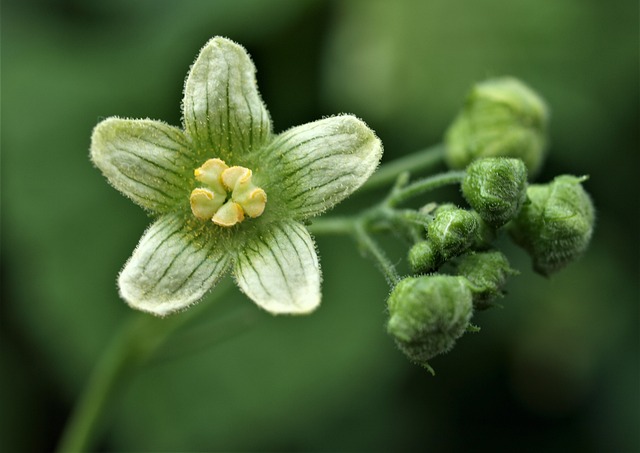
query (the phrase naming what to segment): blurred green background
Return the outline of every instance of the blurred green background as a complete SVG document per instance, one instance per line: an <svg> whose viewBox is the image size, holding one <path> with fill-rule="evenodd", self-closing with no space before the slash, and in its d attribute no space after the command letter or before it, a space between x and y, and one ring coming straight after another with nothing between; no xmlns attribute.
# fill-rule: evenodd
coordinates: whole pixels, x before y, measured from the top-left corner
<svg viewBox="0 0 640 453"><path fill-rule="evenodd" d="M0 451L51 451L78 394L100 354L130 311L118 297L115 279L149 221L143 211L112 189L87 159L91 128L104 116L149 117L180 125L181 84L200 47L213 35L227 36L246 46L258 68L258 83L278 131L337 112L351 112L363 118L382 137L386 162L439 141L472 83L492 76L513 75L527 82L546 98L552 110L551 151L540 180L565 172L591 175L586 185L599 212L592 247L583 259L548 280L533 274L526 254L504 242L511 260L523 273L510 282L503 308L480 313L473 320L483 331L463 337L452 352L433 361L436 378L408 362L384 332L386 287L381 277L346 238L317 238L324 274L322 306L314 315L302 318L273 317L261 312L236 290L209 306L192 331L178 335L162 354L132 377L111 401L97 448L106 451L481 451L640 451L639 298L639 146L638 1L581 0L350 0L344 1L274 0L158 1L5 0L2 4L2 258ZM372 197L354 197L338 209L342 213L358 209ZM387 245L392 255L399 250L392 239Z"/></svg>

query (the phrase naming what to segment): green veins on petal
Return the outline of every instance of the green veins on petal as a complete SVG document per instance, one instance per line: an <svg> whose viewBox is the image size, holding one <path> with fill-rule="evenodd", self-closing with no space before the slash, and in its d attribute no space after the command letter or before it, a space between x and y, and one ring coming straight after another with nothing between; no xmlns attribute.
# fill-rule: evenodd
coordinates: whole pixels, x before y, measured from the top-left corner
<svg viewBox="0 0 640 453"><path fill-rule="evenodd" d="M187 307L201 298L227 271L230 260L228 255L215 243L193 233L187 225L183 224L181 215L172 214L162 216L150 226L141 239L133 254L124 267L118 281L121 295L133 308L159 315L164 315Z"/></svg>
<svg viewBox="0 0 640 453"><path fill-rule="evenodd" d="M118 278L121 297L132 307L158 315L164 315L184 308L201 299L229 269L233 268L239 288L260 306L273 313L308 313L320 304L320 268L312 238L300 221L326 211L345 198L365 182L378 165L382 154L381 142L363 121L349 115L340 115L293 128L273 136L270 117L257 89L254 65L243 47L225 38L215 37L204 46L187 76L182 104L183 130L158 121L108 118L94 128L91 144L91 159L114 187L158 218L146 232Z"/></svg>
<svg viewBox="0 0 640 453"><path fill-rule="evenodd" d="M170 211L183 200L184 192L189 186L187 168L191 167L190 151L188 143L181 130L160 121L124 119L113 117L101 122L94 128L91 141L91 159L113 186L142 207L155 213L164 213Z"/></svg>
<svg viewBox="0 0 640 453"><path fill-rule="evenodd" d="M233 162L231 157L237 154L246 154L266 143L271 136L272 124L269 114L259 94L255 77L255 68L249 56L243 47L225 38L215 37L204 46L192 67L185 83L183 102L183 121L185 131L192 141L197 153L206 157L217 157L229 163Z"/></svg>
<svg viewBox="0 0 640 453"><path fill-rule="evenodd" d="M265 164L269 168L272 179L278 182L275 189L280 192L280 197L286 205L288 210L297 218L306 218L320 214L344 199L365 182L377 167L382 155L382 144L373 131L362 121L352 115L338 115L292 128L278 135L263 151Z"/></svg>
<svg viewBox="0 0 640 453"><path fill-rule="evenodd" d="M320 269L314 243L307 229L298 222L289 221L275 224L263 235L250 238L243 249L239 251L234 270L239 288L263 308L272 313L309 313L320 304Z"/></svg>

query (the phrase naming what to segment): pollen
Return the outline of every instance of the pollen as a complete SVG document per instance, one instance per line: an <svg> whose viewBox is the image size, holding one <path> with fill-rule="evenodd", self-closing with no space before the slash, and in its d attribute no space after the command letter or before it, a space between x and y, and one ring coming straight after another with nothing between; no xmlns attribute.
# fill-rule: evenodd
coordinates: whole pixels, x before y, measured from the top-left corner
<svg viewBox="0 0 640 453"><path fill-rule="evenodd" d="M240 166L229 167L222 159L208 159L203 165L194 170L195 179L205 186L192 190L190 197L191 210L194 216L203 220L210 220L218 226L229 227L244 221L245 217L254 218L259 217L264 212L267 200L266 192L261 188L254 185L252 179L253 174L250 169Z"/></svg>

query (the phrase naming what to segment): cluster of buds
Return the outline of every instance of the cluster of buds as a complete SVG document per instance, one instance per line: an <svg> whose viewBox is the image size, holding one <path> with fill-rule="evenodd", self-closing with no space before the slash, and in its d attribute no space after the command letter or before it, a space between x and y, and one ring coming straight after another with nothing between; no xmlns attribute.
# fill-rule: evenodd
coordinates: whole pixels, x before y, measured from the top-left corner
<svg viewBox="0 0 640 453"><path fill-rule="evenodd" d="M407 259L414 274L404 278L394 287L388 300L389 319L387 329L403 352L413 361L432 370L427 361L435 356L447 352L466 331L475 330L470 323L474 310L482 310L495 305L495 300L503 296L508 277L517 273L510 265L505 255L494 247L493 241L505 230L513 240L530 254L535 272L548 276L578 258L588 246L593 230L594 210L591 200L581 184L586 179L568 175L559 176L547 184L528 184L528 177L538 171L545 155L547 112L544 102L530 89L517 80L509 78L483 82L473 89L463 109L446 134L447 160L452 168L465 168L460 190L469 207L465 208L443 203L434 210L423 237L410 248Z"/></svg>

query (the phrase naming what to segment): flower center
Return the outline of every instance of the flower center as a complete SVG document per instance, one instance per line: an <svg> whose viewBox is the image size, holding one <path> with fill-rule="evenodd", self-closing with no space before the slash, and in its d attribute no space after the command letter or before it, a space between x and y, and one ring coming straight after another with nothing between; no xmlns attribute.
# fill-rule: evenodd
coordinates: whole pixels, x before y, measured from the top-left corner
<svg viewBox="0 0 640 453"><path fill-rule="evenodd" d="M195 178L205 186L192 190L190 197L191 210L197 218L211 221L220 226L229 227L243 221L246 215L253 218L260 216L264 211L267 199L265 191L252 183L252 170L239 166L228 167L222 159L208 159L203 165L194 171Z"/></svg>

